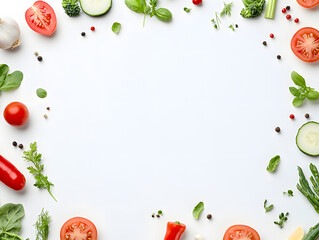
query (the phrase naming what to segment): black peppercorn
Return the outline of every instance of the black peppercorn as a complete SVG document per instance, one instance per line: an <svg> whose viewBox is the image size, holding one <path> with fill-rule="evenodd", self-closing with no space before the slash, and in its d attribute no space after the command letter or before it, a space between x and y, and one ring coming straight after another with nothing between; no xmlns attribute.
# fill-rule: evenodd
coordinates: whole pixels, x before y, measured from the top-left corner
<svg viewBox="0 0 319 240"><path fill-rule="evenodd" d="M305 118L309 118L310 116L307 112L305 115Z"/></svg>
<svg viewBox="0 0 319 240"><path fill-rule="evenodd" d="M82 32L81 35L82 36L84 37L86 34L85 32Z"/></svg>
<svg viewBox="0 0 319 240"><path fill-rule="evenodd" d="M277 59L280 60L281 58L281 56L279 55L277 55Z"/></svg>
<svg viewBox="0 0 319 240"><path fill-rule="evenodd" d="M37 60L41 62L43 60L42 56L38 56L37 59Z"/></svg>
<svg viewBox="0 0 319 240"><path fill-rule="evenodd" d="M21 149L23 149L23 144L19 144L18 147Z"/></svg>
<svg viewBox="0 0 319 240"><path fill-rule="evenodd" d="M235 27L238 28L238 24L235 24Z"/></svg>
<svg viewBox="0 0 319 240"><path fill-rule="evenodd" d="M211 219L212 217L211 213L210 215L209 213L207 216L207 219Z"/></svg>
<svg viewBox="0 0 319 240"><path fill-rule="evenodd" d="M14 142L13 140L12 145L16 147L17 146L17 142L15 140Z"/></svg>
<svg viewBox="0 0 319 240"><path fill-rule="evenodd" d="M290 10L290 6L286 6L286 10Z"/></svg>
<svg viewBox="0 0 319 240"><path fill-rule="evenodd" d="M265 41L264 40L262 44L265 46L267 46L267 42Z"/></svg>
<svg viewBox="0 0 319 240"><path fill-rule="evenodd" d="M276 127L275 130L278 134L279 133L281 129L279 128L281 127Z"/></svg>

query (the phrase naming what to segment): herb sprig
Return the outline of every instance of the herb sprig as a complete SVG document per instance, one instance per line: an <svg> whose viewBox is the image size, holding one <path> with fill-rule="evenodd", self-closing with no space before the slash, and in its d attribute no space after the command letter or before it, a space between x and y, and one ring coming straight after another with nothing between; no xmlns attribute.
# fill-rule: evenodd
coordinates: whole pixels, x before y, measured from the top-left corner
<svg viewBox="0 0 319 240"><path fill-rule="evenodd" d="M194 208L193 211L193 215L194 219L198 220L201 213L204 209L204 204L203 202L199 202Z"/></svg>
<svg viewBox="0 0 319 240"><path fill-rule="evenodd" d="M48 240L49 230L49 225L51 221L51 217L50 217L48 212L43 209L42 210L35 224L36 232L36 240Z"/></svg>
<svg viewBox="0 0 319 240"><path fill-rule="evenodd" d="M233 2L229 3L228 4L224 2L224 7L220 14L220 16L222 16L226 15L230 17L231 15L232 8L233 4Z"/></svg>
<svg viewBox="0 0 319 240"><path fill-rule="evenodd" d="M283 192L283 194L285 194L286 196L286 194L290 197L291 197L295 196L293 195L293 191L291 190L286 191L288 192Z"/></svg>
<svg viewBox="0 0 319 240"><path fill-rule="evenodd" d="M264 201L264 205L265 213L266 213L270 211L274 208L274 205L272 204L267 207L266 204L267 206L267 200Z"/></svg>
<svg viewBox="0 0 319 240"><path fill-rule="evenodd" d="M231 15L232 8L233 4L233 2L229 3L225 3L224 1L224 7L222 11L220 13L216 11L215 14L215 18L214 18L210 21L212 22L215 29L219 29L220 27L221 22L220 17L224 16L226 15L230 17ZM234 30L232 31L236 30L233 28L233 25L231 25L228 27Z"/></svg>
<svg viewBox="0 0 319 240"><path fill-rule="evenodd" d="M23 79L23 73L20 71L15 71L8 75L9 69L8 65L4 64L0 64L0 91L9 91L17 88L20 86Z"/></svg>
<svg viewBox="0 0 319 240"><path fill-rule="evenodd" d="M48 177L43 175L44 166L41 162L42 158L42 154L37 153L37 143L35 142L30 144L30 150L28 151L24 151L23 154L24 154L23 158L28 162L29 162L33 163L34 167L32 166L26 167L29 171L34 177L36 181L34 185L36 187L40 189L46 189L53 198L56 202L57 201L55 197L53 195L51 191L51 186L54 186L54 184L48 180Z"/></svg>
<svg viewBox="0 0 319 240"><path fill-rule="evenodd" d="M316 89L307 86L306 83L305 79L300 75L296 72L294 70L291 74L291 78L293 81L299 88L293 87L289 87L290 93L296 98L294 98L292 103L294 107L298 107L302 105L302 104L306 98L311 101L313 101L319 99L319 92L317 91L314 90Z"/></svg>
<svg viewBox="0 0 319 240"><path fill-rule="evenodd" d="M284 213L279 214L279 221L276 221L273 223L277 225L281 228L283 228L285 222L287 222L289 213L288 211L285 215Z"/></svg>

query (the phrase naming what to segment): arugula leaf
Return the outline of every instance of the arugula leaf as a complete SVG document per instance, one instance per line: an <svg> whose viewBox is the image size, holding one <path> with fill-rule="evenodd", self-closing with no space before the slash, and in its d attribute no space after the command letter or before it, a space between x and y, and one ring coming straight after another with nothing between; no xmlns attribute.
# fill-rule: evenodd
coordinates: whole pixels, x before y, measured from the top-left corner
<svg viewBox="0 0 319 240"><path fill-rule="evenodd" d="M306 83L304 78L297 73L298 72L293 71L291 74L291 78L296 85L302 87L306 87Z"/></svg>
<svg viewBox="0 0 319 240"><path fill-rule="evenodd" d="M188 13L192 10L191 9L186 7L184 7L184 11Z"/></svg>
<svg viewBox="0 0 319 240"><path fill-rule="evenodd" d="M280 157L281 156L277 155L271 159L267 167L267 171L272 173L273 172L275 171L280 161Z"/></svg>
<svg viewBox="0 0 319 240"><path fill-rule="evenodd" d="M0 87L1 87L5 80L9 71L9 69L8 65L4 64L0 64Z"/></svg>
<svg viewBox="0 0 319 240"><path fill-rule="evenodd" d="M233 2L226 4L224 1L224 7L220 14L220 16L225 16L223 15L231 16L231 13Z"/></svg>
<svg viewBox="0 0 319 240"><path fill-rule="evenodd" d="M272 204L267 207L266 204L267 206L267 200L264 201L264 205L265 213L266 213L270 211L274 208L274 205Z"/></svg>
<svg viewBox="0 0 319 240"><path fill-rule="evenodd" d="M36 91L37 96L40 98L45 98L47 95L47 91L46 90L42 88L38 88Z"/></svg>
<svg viewBox="0 0 319 240"><path fill-rule="evenodd" d="M204 203L202 202L200 202L194 207L193 212L193 216L196 220L200 218L199 217L201 213L204 209Z"/></svg>
<svg viewBox="0 0 319 240"><path fill-rule="evenodd" d="M15 89L19 87L20 86L23 79L23 73L20 71L15 71L12 73L7 75L4 82L0 88L0 90L5 91L7 91Z"/></svg>
<svg viewBox="0 0 319 240"><path fill-rule="evenodd" d="M35 224L36 232L36 240L46 240L48 239L49 229L49 225L51 221L51 217L50 217L48 212L43 209L42 210Z"/></svg>
<svg viewBox="0 0 319 240"><path fill-rule="evenodd" d="M118 34L119 33L121 28L121 24L117 22L114 22L112 26L112 31L116 34Z"/></svg>

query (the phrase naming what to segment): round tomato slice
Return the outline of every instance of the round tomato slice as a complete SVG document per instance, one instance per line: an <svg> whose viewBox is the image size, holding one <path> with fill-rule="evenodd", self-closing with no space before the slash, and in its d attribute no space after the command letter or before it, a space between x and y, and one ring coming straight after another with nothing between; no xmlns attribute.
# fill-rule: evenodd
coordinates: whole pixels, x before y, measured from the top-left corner
<svg viewBox="0 0 319 240"><path fill-rule="evenodd" d="M85 218L79 217L74 217L65 222L61 229L60 234L60 239L63 240L97 240L97 230L94 224L89 220Z"/></svg>
<svg viewBox="0 0 319 240"><path fill-rule="evenodd" d="M318 5L319 5L319 0L297 0L297 1L299 4L300 5L303 7L308 8L312 8Z"/></svg>
<svg viewBox="0 0 319 240"><path fill-rule="evenodd" d="M244 225L234 225L227 229L227 230L224 235L223 240L260 240L260 237L256 230L248 226Z"/></svg>
<svg viewBox="0 0 319 240"><path fill-rule="evenodd" d="M34 3L32 7L31 7L26 11L25 16L27 23L32 30L41 34L45 35L49 35L53 34L56 28L57 22L56 14L55 13L52 7L47 3L43 1L38 1Z"/></svg>
<svg viewBox="0 0 319 240"><path fill-rule="evenodd" d="M293 37L291 41L291 48L295 55L302 60L306 62L314 62L318 60L319 60L319 32L317 29L309 27L305 27L297 31Z"/></svg>

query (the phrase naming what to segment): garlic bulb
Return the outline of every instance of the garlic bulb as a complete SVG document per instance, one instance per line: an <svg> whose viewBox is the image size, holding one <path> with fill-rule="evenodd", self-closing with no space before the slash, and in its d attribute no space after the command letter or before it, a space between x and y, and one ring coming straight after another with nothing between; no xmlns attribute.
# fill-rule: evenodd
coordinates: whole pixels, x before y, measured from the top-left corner
<svg viewBox="0 0 319 240"><path fill-rule="evenodd" d="M12 49L20 45L20 30L19 26L14 19L7 17L3 18L0 18L0 49Z"/></svg>

